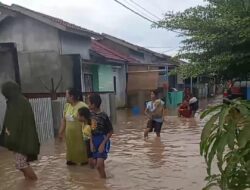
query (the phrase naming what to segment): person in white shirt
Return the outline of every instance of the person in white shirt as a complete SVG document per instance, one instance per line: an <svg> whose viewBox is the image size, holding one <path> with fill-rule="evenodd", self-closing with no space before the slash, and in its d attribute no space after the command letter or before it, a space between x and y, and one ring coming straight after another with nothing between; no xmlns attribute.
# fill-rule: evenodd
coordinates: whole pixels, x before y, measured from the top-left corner
<svg viewBox="0 0 250 190"><path fill-rule="evenodd" d="M191 94L191 97L189 101L189 106L192 112L192 117L194 117L196 112L197 112L197 111L199 107L199 102L197 98Z"/></svg>
<svg viewBox="0 0 250 190"><path fill-rule="evenodd" d="M144 138L146 138L148 137L148 133L153 131L156 133L157 137L160 137L160 134L163 122L164 110L164 102L160 99L158 99L158 93L156 90L151 92L151 101L148 102L146 106L145 113L145 114L149 119L147 125L147 127L144 132Z"/></svg>

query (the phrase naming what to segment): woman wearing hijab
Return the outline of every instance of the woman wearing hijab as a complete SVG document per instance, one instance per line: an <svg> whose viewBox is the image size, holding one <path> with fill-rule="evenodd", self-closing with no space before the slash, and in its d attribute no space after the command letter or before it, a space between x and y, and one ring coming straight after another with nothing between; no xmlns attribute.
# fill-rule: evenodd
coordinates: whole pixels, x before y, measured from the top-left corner
<svg viewBox="0 0 250 190"><path fill-rule="evenodd" d="M26 179L37 180L37 177L32 168L29 164L29 162L37 160L38 155L40 150L40 145L36 128L33 110L29 102L22 94L19 85L14 82L7 82L2 85L2 93L5 97L7 101L7 107L4 120L3 129L0 136L2 146L3 146L13 152L14 152L16 168L21 171L22 171Z"/></svg>

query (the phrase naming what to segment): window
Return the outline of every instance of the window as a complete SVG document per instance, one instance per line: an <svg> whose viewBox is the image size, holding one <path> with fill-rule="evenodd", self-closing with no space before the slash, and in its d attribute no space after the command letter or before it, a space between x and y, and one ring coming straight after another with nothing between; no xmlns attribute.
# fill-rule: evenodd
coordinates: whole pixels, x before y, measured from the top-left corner
<svg viewBox="0 0 250 190"><path fill-rule="evenodd" d="M93 75L91 74L84 74L84 80L85 88L85 92L93 92L94 91L93 86Z"/></svg>

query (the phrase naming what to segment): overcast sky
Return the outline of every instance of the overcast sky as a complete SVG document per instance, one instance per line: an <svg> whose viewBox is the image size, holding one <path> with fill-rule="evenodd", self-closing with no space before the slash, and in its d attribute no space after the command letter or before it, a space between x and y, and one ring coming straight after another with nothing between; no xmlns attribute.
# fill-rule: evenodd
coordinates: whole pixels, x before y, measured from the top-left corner
<svg viewBox="0 0 250 190"><path fill-rule="evenodd" d="M118 37L135 44L140 45L153 50L170 55L174 55L178 50L179 44L181 39L177 37L175 33L169 32L163 29L151 29L151 23L139 17L115 2L114 0L0 0L3 3L10 5L14 3L49 15L54 16L100 33L106 33ZM190 7L203 4L203 0L119 0L123 3L135 10L152 19L157 20L157 18L145 12L134 4L132 3L135 2L145 8L156 16L162 18L163 13L169 11L181 11ZM163 47L161 48L152 48L154 47Z"/></svg>

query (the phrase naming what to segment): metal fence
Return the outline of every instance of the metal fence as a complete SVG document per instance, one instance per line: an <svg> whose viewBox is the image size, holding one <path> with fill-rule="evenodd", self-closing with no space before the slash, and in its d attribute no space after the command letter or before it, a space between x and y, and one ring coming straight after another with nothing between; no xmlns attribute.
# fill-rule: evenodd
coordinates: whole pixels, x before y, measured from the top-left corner
<svg viewBox="0 0 250 190"><path fill-rule="evenodd" d="M54 134L57 135L58 135L59 130L60 128L61 122L63 115L63 113L66 101L66 98L61 97L56 100L52 100L52 106L53 122Z"/></svg>
<svg viewBox="0 0 250 190"><path fill-rule="evenodd" d="M49 98L37 98L35 99L31 99L29 100L33 109L35 117L36 125L39 138L41 144L42 144L49 140L54 138L53 120L52 113L51 99Z"/></svg>
<svg viewBox="0 0 250 190"><path fill-rule="evenodd" d="M111 116L110 101L110 95L108 94L101 94L100 97L101 95L102 102L101 107L101 111L105 112L110 117Z"/></svg>

